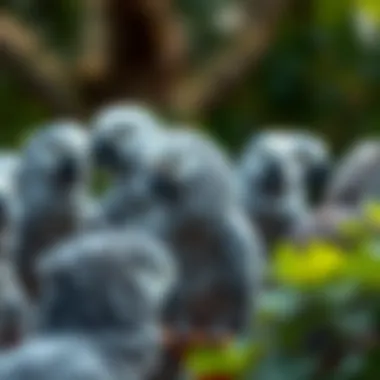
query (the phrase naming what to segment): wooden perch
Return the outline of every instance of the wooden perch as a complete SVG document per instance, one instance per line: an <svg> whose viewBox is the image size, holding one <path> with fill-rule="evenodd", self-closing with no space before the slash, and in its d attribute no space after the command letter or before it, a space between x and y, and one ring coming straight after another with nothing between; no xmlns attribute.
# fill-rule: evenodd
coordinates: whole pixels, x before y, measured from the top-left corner
<svg viewBox="0 0 380 380"><path fill-rule="evenodd" d="M176 89L172 95L170 107L176 113L183 117L191 117L196 116L208 107L212 107L223 99L224 96L229 93L234 86L238 85L247 72L254 64L258 63L265 53L275 35L277 24L285 8L286 0L278 0L278 1L267 3L270 7L261 8L256 17L251 17L248 23L241 30L225 50L216 54L216 56L211 58L206 64L184 80Z"/></svg>
<svg viewBox="0 0 380 380"><path fill-rule="evenodd" d="M31 29L17 20L9 14L3 11L0 13L0 54L1 64L6 66L12 71L16 73L17 79L21 79L55 114L61 116L77 116L81 114L81 110L77 92L71 81L70 75L62 61L45 47L37 34Z"/></svg>

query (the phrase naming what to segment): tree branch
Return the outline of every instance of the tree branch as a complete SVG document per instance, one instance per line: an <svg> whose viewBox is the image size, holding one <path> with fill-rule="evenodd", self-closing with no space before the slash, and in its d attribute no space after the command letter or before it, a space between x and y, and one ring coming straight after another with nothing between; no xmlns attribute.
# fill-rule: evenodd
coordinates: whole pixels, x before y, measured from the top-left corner
<svg viewBox="0 0 380 380"><path fill-rule="evenodd" d="M85 50L78 64L77 77L82 86L84 95L91 109L118 99L131 98L141 100L159 106L170 88L182 66L183 60L182 48L184 44L182 39L181 26L171 0L152 1L148 0L82 0L86 19L82 35L83 39L82 46Z"/></svg>
<svg viewBox="0 0 380 380"><path fill-rule="evenodd" d="M6 66L13 72L17 79L21 79L56 115L63 116L77 116L81 114L81 109L77 90L71 81L69 73L61 60L49 51L44 45L37 34L31 29L24 25L6 12L2 11L0 15L0 54L1 64Z"/></svg>
<svg viewBox="0 0 380 380"><path fill-rule="evenodd" d="M210 59L204 66L197 70L183 81L176 89L172 95L170 107L177 113L184 117L189 117L196 116L208 107L212 107L223 99L224 96L230 92L232 88L239 84L244 77L247 71L260 61L270 44L275 34L279 20L280 20L285 8L286 0L281 0L269 1L263 0L258 2L261 9L255 8L255 4L251 3L249 9L252 13L248 23L243 27L226 49Z"/></svg>
<svg viewBox="0 0 380 380"><path fill-rule="evenodd" d="M95 81L99 80L106 75L106 71L108 70L110 57L109 56L109 21L106 14L107 6L107 0L81 0L83 20L81 27L81 39L79 42L79 55L77 58L76 66L77 76L83 80L88 81Z"/></svg>

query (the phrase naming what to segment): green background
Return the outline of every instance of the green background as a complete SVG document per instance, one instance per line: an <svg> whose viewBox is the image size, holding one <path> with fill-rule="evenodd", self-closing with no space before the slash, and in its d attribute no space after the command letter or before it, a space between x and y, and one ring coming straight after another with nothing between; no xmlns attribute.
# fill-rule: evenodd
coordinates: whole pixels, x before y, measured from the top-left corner
<svg viewBox="0 0 380 380"><path fill-rule="evenodd" d="M368 134L376 134L380 124L380 53L379 42L369 47L362 43L354 29L352 20L354 15L350 0L315 0L311 1L293 1L292 10L284 14L277 37L260 63L241 81L241 85L213 109L205 110L201 116L202 123L227 145L237 151L250 134L268 124L286 124L309 128L325 136L338 153L355 139ZM75 52L75 39L80 21L77 1L31 1L19 2L8 0L8 6L21 18L37 26L44 34L49 43L67 59ZM53 116L46 107L37 100L9 70L1 70L0 98L2 111L2 142L7 145L17 144L27 130ZM186 22L191 44L191 59L195 65L204 60L229 40L213 24L218 11L227 5L239 4L239 0L177 0L175 4Z"/></svg>

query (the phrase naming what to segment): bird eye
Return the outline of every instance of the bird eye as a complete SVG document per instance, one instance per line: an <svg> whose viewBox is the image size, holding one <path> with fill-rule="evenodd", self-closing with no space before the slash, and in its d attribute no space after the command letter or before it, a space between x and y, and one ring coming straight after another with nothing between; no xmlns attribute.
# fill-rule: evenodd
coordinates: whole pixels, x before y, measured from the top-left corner
<svg viewBox="0 0 380 380"><path fill-rule="evenodd" d="M328 164L323 163L315 165L308 169L306 173L306 186L308 193L309 201L313 204L317 203L323 197L323 193L327 185L329 177L330 172L330 168Z"/></svg>
<svg viewBox="0 0 380 380"><path fill-rule="evenodd" d="M152 181L152 185L151 183L153 193L160 199L164 201L172 202L176 202L180 200L181 190L179 184L174 180L166 176L156 176Z"/></svg>
<svg viewBox="0 0 380 380"><path fill-rule="evenodd" d="M285 180L283 172L280 164L274 161L270 161L265 167L262 174L260 182L261 189L264 194L272 195L277 196L281 195L284 191L285 185Z"/></svg>
<svg viewBox="0 0 380 380"><path fill-rule="evenodd" d="M66 185L72 184L79 178L80 174L80 168L76 160L70 157L64 157L60 162L56 169L56 176L57 182L61 185L67 184Z"/></svg>

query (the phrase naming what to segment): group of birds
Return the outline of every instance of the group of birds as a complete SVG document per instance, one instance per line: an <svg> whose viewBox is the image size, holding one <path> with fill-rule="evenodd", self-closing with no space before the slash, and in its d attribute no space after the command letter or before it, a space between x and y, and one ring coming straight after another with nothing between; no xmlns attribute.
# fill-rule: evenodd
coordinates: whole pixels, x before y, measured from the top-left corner
<svg viewBox="0 0 380 380"><path fill-rule="evenodd" d="M168 344L190 337L195 331L204 333L208 339L246 336L250 333L258 294L264 285L265 265L275 243L284 238L303 239L307 236L330 233L337 219L358 211L365 200L379 192L380 144L375 140L360 142L336 165L325 140L311 133L271 127L252 137L240 157L234 159L207 134L195 128L170 126L146 107L133 104L115 104L101 110L86 126L74 121L56 121L41 127L25 143L20 152L2 151L0 158L0 380L113 380L178 379L182 372L168 352ZM107 186L103 195L95 196L91 191L94 172L107 173Z"/></svg>

